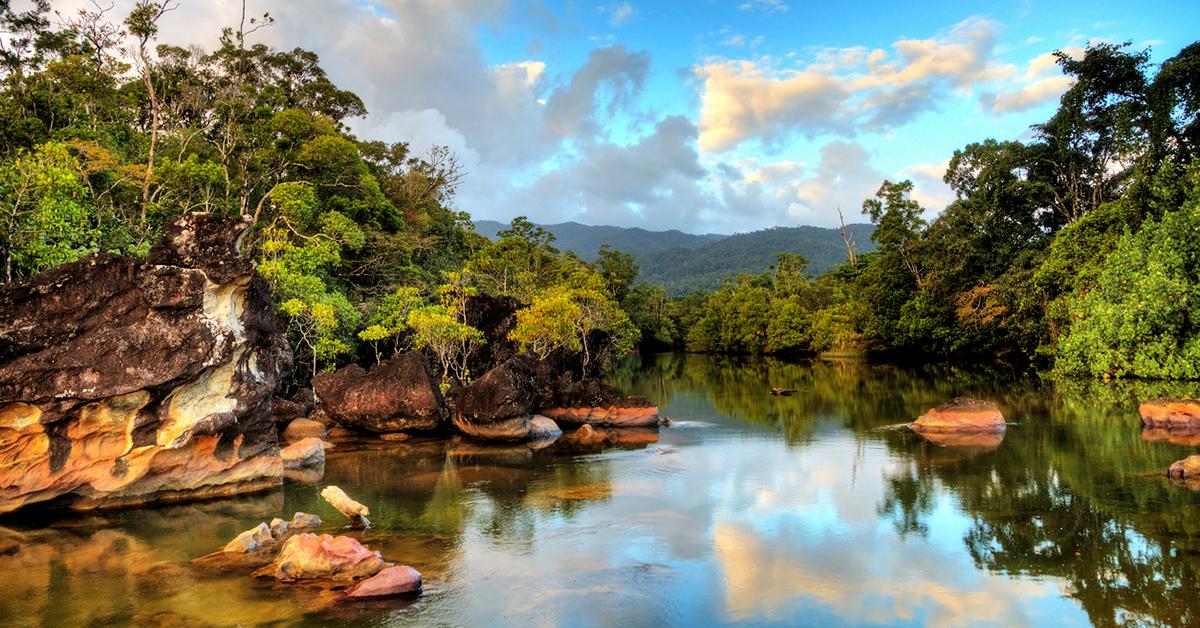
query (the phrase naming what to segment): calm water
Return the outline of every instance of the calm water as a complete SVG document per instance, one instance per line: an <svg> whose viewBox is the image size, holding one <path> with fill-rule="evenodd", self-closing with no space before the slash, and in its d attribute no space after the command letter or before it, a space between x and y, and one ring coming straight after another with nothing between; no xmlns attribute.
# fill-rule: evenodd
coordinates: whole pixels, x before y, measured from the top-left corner
<svg viewBox="0 0 1200 628"><path fill-rule="evenodd" d="M1197 450L1197 444L1140 432L1135 403L1147 395L1200 393L1196 386L1053 383L1011 373L936 367L910 369L843 362L801 364L662 356L619 371L613 383L656 400L673 425L659 433L624 433L605 449L488 447L455 440L389 444L387 449L331 450L323 483L337 484L371 508L376 528L357 535L370 547L425 574L426 593L417 600L328 608L314 592L190 563L257 522L301 510L320 514L335 533L339 517L317 497L317 487L290 484L280 492L239 499L48 521L1 520L0 538L19 541L20 551L0 556L0 623L16 625L233 625L274 624L453 625L968 624L1196 624L1200 618L1200 494L1172 485L1158 474L1171 462ZM1013 424L1000 444L948 449L886 426L910 420L932 405L963 394L996 400ZM796 396L775 399L766 392L774 385L798 388Z"/></svg>

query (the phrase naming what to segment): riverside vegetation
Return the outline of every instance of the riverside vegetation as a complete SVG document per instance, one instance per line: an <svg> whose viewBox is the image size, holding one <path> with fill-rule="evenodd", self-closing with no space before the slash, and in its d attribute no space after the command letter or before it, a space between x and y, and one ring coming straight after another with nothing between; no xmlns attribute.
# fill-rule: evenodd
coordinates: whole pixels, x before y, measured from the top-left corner
<svg viewBox="0 0 1200 628"><path fill-rule="evenodd" d="M254 31L272 24L267 14L223 31L218 49L206 52L157 40L158 22L175 3L143 0L129 16L112 16L101 7L54 19L47 0L24 10L2 4L0 26L12 35L0 52L0 280L14 282L98 251L143 257L169 222L182 213L201 212L247 217L251 225L240 243L267 281L297 357L289 386L303 386L316 373L350 363L376 363L399 349L423 350L437 367L444 386L471 381L470 358L487 336L468 322L464 304L475 295L514 298L521 309L509 338L541 357L558 350L582 354L583 363L643 347L682 347L701 352L793 354L883 350L1052 364L1066 374L1200 379L1200 334L1190 310L1200 288L1198 239L1200 213L1200 43L1156 67L1129 45L1097 44L1077 59L1060 53L1059 65L1075 82L1050 120L1034 127L1030 142L984 140L954 152L945 177L957 199L928 224L908 181L886 182L863 205L877 247L814 279L800 255L781 255L769 273L731 278L715 292L671 297L661 287L640 282L632 255L604 247L593 263L554 248L551 234L520 217L492 241L478 235L452 199L464 172L445 147L417 156L405 143L389 144L355 137L345 123L367 113L360 98L332 83L311 51L277 50L252 42ZM603 336L611 349L592 357L589 336Z"/></svg>

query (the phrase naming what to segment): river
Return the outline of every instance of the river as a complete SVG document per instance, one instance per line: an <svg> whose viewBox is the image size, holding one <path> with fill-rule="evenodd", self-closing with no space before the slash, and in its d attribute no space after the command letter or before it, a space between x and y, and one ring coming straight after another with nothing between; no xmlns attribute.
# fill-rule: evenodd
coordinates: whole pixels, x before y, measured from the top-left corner
<svg viewBox="0 0 1200 628"><path fill-rule="evenodd" d="M629 363L611 376L614 386L655 400L672 425L657 431L613 433L605 446L486 446L459 439L424 439L331 450L320 486L289 482L283 490L236 499L55 518L27 515L0 521L0 624L43 626L110 625L461 625L578 626L824 625L1072 625L1134 623L1185 625L1200 622L1200 494L1162 478L1166 465L1196 451L1200 438L1141 431L1136 403L1152 395L1200 395L1195 384L1057 382L1000 368L902 367L847 361L782 362L664 354ZM316 492L334 483L371 508L374 528L354 535L389 559L411 565L424 574L425 591L418 599L333 607L304 587L283 587L240 571L206 569L191 562L261 521L300 510L321 515L325 532L348 533ZM946 448L894 427L960 394L996 401L1011 424L1003 440ZM791 397L770 396L774 385L798 389Z"/></svg>

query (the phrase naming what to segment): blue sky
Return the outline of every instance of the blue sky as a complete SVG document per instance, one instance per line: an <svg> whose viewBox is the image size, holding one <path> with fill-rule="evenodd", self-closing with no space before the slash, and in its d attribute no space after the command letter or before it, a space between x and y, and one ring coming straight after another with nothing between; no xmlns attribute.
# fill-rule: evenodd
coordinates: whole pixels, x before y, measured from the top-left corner
<svg viewBox="0 0 1200 628"><path fill-rule="evenodd" d="M1130 41L1160 63L1200 36L1200 2L813 2L790 0L552 2L547 0L248 0L250 12L271 11L277 24L255 35L271 45L315 49L334 81L361 94L371 113L351 126L361 137L410 142L419 152L434 144L451 146L469 172L455 203L476 217L506 221L521 213L541 222L566 221L729 233L779 225L834 225L840 206L850 221L861 220L860 205L885 178L914 180L917 197L933 215L952 199L939 178L954 149L985 138L1023 138L1031 124L1045 120L1069 84L1046 54L1058 49L1076 53L1090 41ZM163 39L213 46L221 26L235 22L239 2L186 2L163 23Z"/></svg>

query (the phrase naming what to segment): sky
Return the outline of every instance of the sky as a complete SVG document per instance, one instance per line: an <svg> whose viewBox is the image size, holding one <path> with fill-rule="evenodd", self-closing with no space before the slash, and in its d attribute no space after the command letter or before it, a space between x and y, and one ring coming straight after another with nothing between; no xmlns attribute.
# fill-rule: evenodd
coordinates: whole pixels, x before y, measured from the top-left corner
<svg viewBox="0 0 1200 628"><path fill-rule="evenodd" d="M317 52L333 82L362 96L370 114L349 124L359 138L409 142L418 154L437 144L452 148L467 172L453 204L478 219L508 220L521 214L541 223L568 222L731 234L774 226L837 225L839 207L848 222L862 222L861 205L886 180L910 179L930 218L954 198L940 178L954 150L983 139L1029 139L1029 125L1048 119L1070 82L1053 62L1055 49L1076 55L1090 42L1130 42L1160 63L1200 37L1200 2L1015 1L1011 2L738 0L555 2L548 0L247 0L248 14L271 13L276 23L251 37L279 48L303 47ZM161 23L162 40L214 48L222 27L237 24L242 3L231 0L183 0ZM51 4L64 14L90 0L56 0ZM114 13L123 15L134 0L117 0Z"/></svg>

